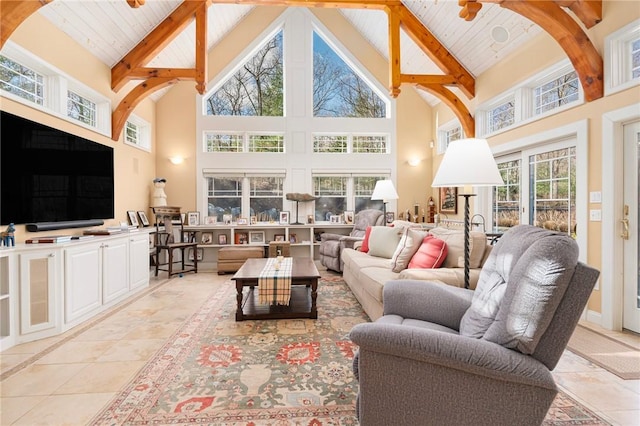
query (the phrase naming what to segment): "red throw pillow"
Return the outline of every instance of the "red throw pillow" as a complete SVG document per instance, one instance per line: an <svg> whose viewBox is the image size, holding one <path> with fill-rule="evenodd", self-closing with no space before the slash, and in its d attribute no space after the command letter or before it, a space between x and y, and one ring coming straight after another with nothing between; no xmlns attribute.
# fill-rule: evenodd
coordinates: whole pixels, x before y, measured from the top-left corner
<svg viewBox="0 0 640 426"><path fill-rule="evenodd" d="M441 266L447 255L448 251L446 242L431 235L427 235L423 240L422 244L409 263L408 268L437 268Z"/></svg>
<svg viewBox="0 0 640 426"><path fill-rule="evenodd" d="M365 231L364 239L361 246L360 251L366 253L370 250L369 249L368 243L372 227L368 225Z"/></svg>

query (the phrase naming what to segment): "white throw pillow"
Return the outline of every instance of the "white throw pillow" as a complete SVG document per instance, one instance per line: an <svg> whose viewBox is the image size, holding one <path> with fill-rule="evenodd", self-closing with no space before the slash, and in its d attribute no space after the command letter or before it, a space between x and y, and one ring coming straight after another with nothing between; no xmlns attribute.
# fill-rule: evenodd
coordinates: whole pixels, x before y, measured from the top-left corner
<svg viewBox="0 0 640 426"><path fill-rule="evenodd" d="M368 254L372 256L380 257L388 259L391 259L395 252L401 237L402 231L393 227L379 226L372 226L368 241L369 249Z"/></svg>
<svg viewBox="0 0 640 426"><path fill-rule="evenodd" d="M393 272L400 272L406 268L414 255L420 247L424 238L427 234L427 231L422 231L411 228L405 228L397 247L392 257L392 268Z"/></svg>

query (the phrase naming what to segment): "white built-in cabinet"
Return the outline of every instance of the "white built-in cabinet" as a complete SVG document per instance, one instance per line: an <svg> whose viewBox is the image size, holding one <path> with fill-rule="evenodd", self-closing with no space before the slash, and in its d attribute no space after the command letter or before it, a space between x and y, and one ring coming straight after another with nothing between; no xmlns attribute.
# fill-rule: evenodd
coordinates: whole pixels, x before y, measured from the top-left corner
<svg viewBox="0 0 640 426"><path fill-rule="evenodd" d="M97 236L91 239L51 244L19 244L14 248L0 250L0 349L5 349L14 345L56 335L80 324L149 285L149 233L145 230L119 234L108 236Z"/></svg>

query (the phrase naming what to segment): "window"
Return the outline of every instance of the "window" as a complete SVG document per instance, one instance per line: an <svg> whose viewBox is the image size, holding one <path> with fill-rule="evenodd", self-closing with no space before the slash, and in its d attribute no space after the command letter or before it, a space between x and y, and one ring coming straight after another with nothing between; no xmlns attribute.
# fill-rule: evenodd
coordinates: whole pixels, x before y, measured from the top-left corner
<svg viewBox="0 0 640 426"><path fill-rule="evenodd" d="M124 142L127 144L146 151L150 152L151 146L150 136L151 132L151 127L149 123L132 114L129 118L125 125L124 134Z"/></svg>
<svg viewBox="0 0 640 426"><path fill-rule="evenodd" d="M234 74L214 93L206 101L208 115L255 116L283 116L283 66L282 31L280 31L266 43Z"/></svg>
<svg viewBox="0 0 640 426"><path fill-rule="evenodd" d="M604 45L605 83L605 96L640 84L640 19L638 19L606 37Z"/></svg>
<svg viewBox="0 0 640 426"><path fill-rule="evenodd" d="M574 101L578 99L580 85L576 71L571 72L535 88L535 114L538 115Z"/></svg>
<svg viewBox="0 0 640 426"><path fill-rule="evenodd" d="M249 135L249 143L248 152L275 152L279 153L284 152L284 135Z"/></svg>
<svg viewBox="0 0 640 426"><path fill-rule="evenodd" d="M326 176L318 175L313 177L314 187L314 195L318 198L315 203L316 208L315 215L316 221L330 221L331 215L341 215L346 210L354 210L356 213L364 209L378 209L382 210L383 206L380 200L373 201L371 198L375 185L378 180L388 179L389 175L360 175Z"/></svg>
<svg viewBox="0 0 640 426"><path fill-rule="evenodd" d="M77 81L51 65L11 41L7 41L3 47L3 53L0 57L0 88L2 96L37 109L43 112L51 114L111 138L111 107L109 99L93 89Z"/></svg>
<svg viewBox="0 0 640 426"><path fill-rule="evenodd" d="M498 162L498 166L504 185L494 187L493 192L493 198L492 221L494 230L503 231L513 226L520 224L520 174L521 162L519 158L514 160Z"/></svg>
<svg viewBox="0 0 640 426"><path fill-rule="evenodd" d="M44 102L43 93L43 83L44 77L35 71L12 60L4 56L0 55L0 87L1 89L14 94L19 97L42 106Z"/></svg>
<svg viewBox="0 0 640 426"><path fill-rule="evenodd" d="M250 187L250 216L256 216L257 222L273 222L279 220L279 215L283 207L283 183L284 179L281 177L249 177Z"/></svg>
<svg viewBox="0 0 640 426"><path fill-rule="evenodd" d="M349 152L358 153L368 153L379 154L388 152L388 137L385 135L357 135L352 134L338 135L327 135L317 134L313 136L313 144L314 152L319 153L345 153Z"/></svg>
<svg viewBox="0 0 640 426"><path fill-rule="evenodd" d="M387 176L357 176L353 178L354 182L355 212L367 209L376 209L383 210L383 204L381 200L371 200L372 195L377 181L387 179Z"/></svg>
<svg viewBox="0 0 640 426"><path fill-rule="evenodd" d="M205 137L206 139L205 152L243 152L243 136L240 134L217 134L207 133Z"/></svg>
<svg viewBox="0 0 640 426"><path fill-rule="evenodd" d="M339 117L382 118L386 117L386 103L367 82L352 69L329 45L315 30L313 36L313 112L315 117Z"/></svg>
<svg viewBox="0 0 640 426"><path fill-rule="evenodd" d="M450 142L457 140L462 139L464 135L462 128L458 120L453 120L448 123L441 126L438 130L438 154L444 154Z"/></svg>
<svg viewBox="0 0 640 426"><path fill-rule="evenodd" d="M234 222L241 216L243 177L207 177L208 216L216 216L219 223L223 223L224 215L231 215Z"/></svg>
<svg viewBox="0 0 640 426"><path fill-rule="evenodd" d="M583 92L577 74L568 60L564 61L540 72L523 83L487 102L479 107L476 113L476 133L480 138L522 125L559 112L583 102Z"/></svg>

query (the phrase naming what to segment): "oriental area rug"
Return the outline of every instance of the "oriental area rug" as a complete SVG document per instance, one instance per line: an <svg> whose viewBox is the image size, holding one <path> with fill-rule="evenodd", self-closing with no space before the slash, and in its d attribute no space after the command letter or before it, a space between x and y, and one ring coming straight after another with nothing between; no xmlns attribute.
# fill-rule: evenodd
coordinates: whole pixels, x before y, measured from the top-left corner
<svg viewBox="0 0 640 426"><path fill-rule="evenodd" d="M356 425L355 402L358 386L352 371L352 361L357 348L348 338L349 331L356 324L369 320L340 276L322 272L318 300L319 319L251 321L235 322L235 286L230 283L216 292L191 316L138 373L89 424L96 425L141 425L198 424L231 426ZM607 425L593 413L562 392L556 399L545 420L545 425Z"/></svg>

